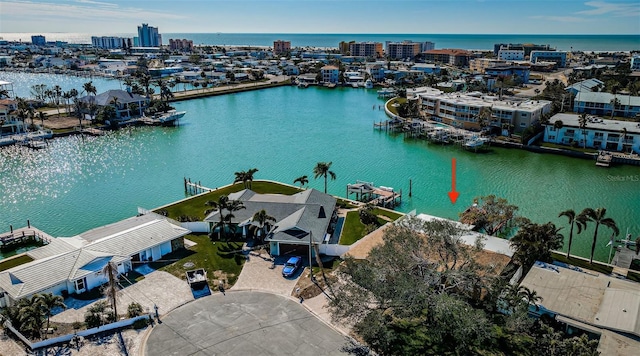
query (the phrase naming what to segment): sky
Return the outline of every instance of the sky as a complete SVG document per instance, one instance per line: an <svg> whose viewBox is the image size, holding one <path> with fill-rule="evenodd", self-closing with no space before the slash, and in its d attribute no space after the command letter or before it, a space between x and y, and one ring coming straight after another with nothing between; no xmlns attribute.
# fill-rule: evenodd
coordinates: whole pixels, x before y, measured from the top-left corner
<svg viewBox="0 0 640 356"><path fill-rule="evenodd" d="M0 0L0 33L27 32L74 32L96 34L135 33L140 22L158 27L161 33L299 33L452 34L636 34L640 36L640 0L599 1L551 0L318 0L268 0L256 1L234 0L129 0L125 1L99 0Z"/></svg>

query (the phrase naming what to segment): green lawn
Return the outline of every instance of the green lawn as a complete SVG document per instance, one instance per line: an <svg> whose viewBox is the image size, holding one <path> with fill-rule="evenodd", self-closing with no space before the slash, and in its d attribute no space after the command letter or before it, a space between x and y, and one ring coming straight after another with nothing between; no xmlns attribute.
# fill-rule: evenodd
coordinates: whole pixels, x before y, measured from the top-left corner
<svg viewBox="0 0 640 356"><path fill-rule="evenodd" d="M572 151L590 153L596 153L599 151L598 150L590 148L574 147L556 144L550 143L545 143L541 143L542 148L543 147L547 147L561 149Z"/></svg>
<svg viewBox="0 0 640 356"><path fill-rule="evenodd" d="M582 268L591 270L605 274L611 274L613 269L612 267L594 261L593 264L589 264L588 261L581 259L571 257L568 259L566 258L566 254L562 254L552 253L551 255L554 260L562 262L576 266Z"/></svg>
<svg viewBox="0 0 640 356"><path fill-rule="evenodd" d="M223 188L214 191L203 195L197 196L179 203L174 204L164 208L167 213L168 218L177 219L181 216L187 216L192 217L197 221L202 221L205 217L204 212L209 208L204 204L208 201L217 201L218 197L223 194L227 195L244 189L243 183L236 183L236 184ZM291 195L300 192L300 189L275 183L262 181L253 181L251 189L257 193L268 194L280 194Z"/></svg>
<svg viewBox="0 0 640 356"><path fill-rule="evenodd" d="M7 258L0 261L0 272L14 267L20 265L33 261L33 259L24 253L23 255L20 255L12 257Z"/></svg>
<svg viewBox="0 0 640 356"><path fill-rule="evenodd" d="M407 102L407 99L405 98L397 97L388 102L387 109L392 113L396 115L398 115L397 107L392 105L397 103L399 105Z"/></svg>
<svg viewBox="0 0 640 356"><path fill-rule="evenodd" d="M366 227L360 220L358 211L351 211L347 213L339 243L340 245L351 245L366 235ZM375 207L372 214L379 216L385 216L394 221L401 217L403 214L384 210ZM387 221L378 217L378 222L379 226L384 225Z"/></svg>
<svg viewBox="0 0 640 356"><path fill-rule="evenodd" d="M181 279L186 279L185 271L202 268L206 270L210 286L216 286L216 278L213 273L216 271L225 275L230 285L234 284L242 269L245 258L241 253L233 253L242 249L242 242L211 242L207 235L188 235L184 237L196 243L196 245L188 249L177 251L168 255L163 258L164 262L151 263L151 267L168 272ZM188 262L192 262L193 266L187 267L183 265Z"/></svg>

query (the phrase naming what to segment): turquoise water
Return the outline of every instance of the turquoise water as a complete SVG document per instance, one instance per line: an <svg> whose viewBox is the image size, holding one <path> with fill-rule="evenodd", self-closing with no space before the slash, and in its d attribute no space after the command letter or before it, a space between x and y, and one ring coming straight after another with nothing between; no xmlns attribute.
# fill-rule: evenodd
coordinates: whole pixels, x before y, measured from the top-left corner
<svg viewBox="0 0 640 356"><path fill-rule="evenodd" d="M435 43L436 48L452 48L492 50L495 43L524 43L547 44L559 50L594 51L628 51L640 49L640 37L636 35L556 35L534 34L306 34L278 33L163 33L164 44L168 45L169 38L184 38L192 40L197 45L232 45L273 46L274 40L289 40L293 46L337 47L340 41L355 41L359 42L372 41L383 42L387 41L398 42L408 40L421 42L430 41ZM82 33L0 33L7 40L18 40L29 41L31 35L43 34L49 42L57 40L73 43L91 43L90 36L95 35L110 35L130 37L137 36L132 33L100 33L96 34Z"/></svg>
<svg viewBox="0 0 640 356"><path fill-rule="evenodd" d="M624 233L628 227L634 236L640 234L640 167L621 166L607 169L596 168L594 161L496 148L482 154L467 152L455 147L434 145L373 129L373 123L386 119L383 111L376 109L383 102L374 91L348 88L340 89L282 87L175 103L177 109L188 111L179 128L140 128L115 132L103 137L82 139L77 136L54 139L45 150L33 151L19 147L0 148L0 231L7 231L10 223L15 227L26 225L26 220L55 236L69 236L134 215L137 207L153 208L183 198L183 176L213 188L230 183L236 171L258 167L255 177L292 183L295 178L305 174L311 177L310 187L322 189L323 181L313 179L312 170L318 161L331 161L338 180L329 182L329 193L344 196L347 183L363 180L404 191L402 211L416 211L455 219L478 195L496 194L519 206L522 214L538 222L551 221L564 224L556 215L562 210L605 207ZM457 158L459 201L453 206L446 195L451 187L451 160ZM574 241L574 252L585 256L589 252L592 231L588 230ZM598 259L606 259L608 231L602 228L597 253ZM409 179L413 179L413 197L408 197Z"/></svg>

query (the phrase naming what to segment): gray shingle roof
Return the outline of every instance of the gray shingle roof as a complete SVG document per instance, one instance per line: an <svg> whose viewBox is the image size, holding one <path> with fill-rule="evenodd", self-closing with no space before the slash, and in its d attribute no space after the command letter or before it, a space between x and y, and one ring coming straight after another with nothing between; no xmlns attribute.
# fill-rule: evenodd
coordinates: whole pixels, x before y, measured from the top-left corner
<svg viewBox="0 0 640 356"><path fill-rule="evenodd" d="M309 189L293 195L267 194L259 194L249 190L245 190L235 193L229 194L228 199L242 201L245 208L233 213L234 217L230 222L235 223L245 223L252 218L255 213L264 209L268 215L273 216L276 220L274 227L266 239L272 241L298 243L308 243L307 233L311 232L314 243L321 243L329 225L336 203L336 199L330 195L318 191L314 189ZM219 221L219 211L215 211L206 217L205 221L214 223Z"/></svg>
<svg viewBox="0 0 640 356"><path fill-rule="evenodd" d="M111 105L113 98L117 98L117 101L121 104L134 103L143 102L147 100L146 98L140 95L128 92L124 90L114 89L99 94L95 96L89 95L78 98L82 102L89 102L93 101L96 105L102 106Z"/></svg>

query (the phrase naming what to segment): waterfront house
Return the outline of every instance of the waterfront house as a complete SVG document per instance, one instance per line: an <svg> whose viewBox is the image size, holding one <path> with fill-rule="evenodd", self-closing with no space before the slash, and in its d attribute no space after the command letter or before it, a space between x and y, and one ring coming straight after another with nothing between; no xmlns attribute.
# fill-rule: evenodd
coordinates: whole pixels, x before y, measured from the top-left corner
<svg viewBox="0 0 640 356"><path fill-rule="evenodd" d="M91 104L95 104L99 107L114 106L116 110L116 119L126 119L132 116L140 116L148 106L150 100L146 97L123 90L109 90L95 96L91 95L83 96L78 100L88 105ZM134 104L137 107L133 112Z"/></svg>
<svg viewBox="0 0 640 356"><path fill-rule="evenodd" d="M587 113L593 115L611 115L613 111L613 116L636 117L640 114L640 96L636 96L598 92L580 91L575 95L573 111L577 113Z"/></svg>
<svg viewBox="0 0 640 356"><path fill-rule="evenodd" d="M335 66L330 65L326 65L321 68L321 81L324 83L336 83L336 85L339 81L339 68Z"/></svg>
<svg viewBox="0 0 640 356"><path fill-rule="evenodd" d="M91 230L70 238L54 238L48 245L26 252L34 261L0 272L0 307L14 304L19 299L31 296L36 293L51 293L65 296L69 294L86 292L107 282L108 277L103 270L107 263L116 264L118 273L124 274L135 268L136 264L157 260L169 253L183 247L183 238L189 231L156 214L147 214L118 222Z"/></svg>
<svg viewBox="0 0 640 356"><path fill-rule="evenodd" d="M437 64L423 63L417 63L410 67L412 71L417 71L421 72L425 74L439 74L440 72L440 66L436 65Z"/></svg>
<svg viewBox="0 0 640 356"><path fill-rule="evenodd" d="M544 136L544 141L551 143L569 145L574 144L580 147L586 146L590 148L603 149L613 151L628 152L633 151L640 154L640 124L636 122L603 119L599 117L588 116L586 126L582 129L579 122L580 115L567 113L559 113L552 117L545 129ZM556 124L556 122L561 122L561 124Z"/></svg>
<svg viewBox="0 0 640 356"><path fill-rule="evenodd" d="M254 214L264 209L267 214L275 218L276 222L270 222L270 227L264 240L269 242L271 255L283 255L292 253L305 255L308 251L310 241L315 245L319 245L328 241L329 233L331 227L336 218L335 208L337 200L332 196L313 189L309 189L292 195L268 194L260 194L246 189L239 192L229 194L228 199L242 202L245 208L234 212L231 222L245 237L253 234L251 230L260 226L253 219ZM213 225L220 220L220 211L214 211L203 220Z"/></svg>
<svg viewBox="0 0 640 356"><path fill-rule="evenodd" d="M11 135L22 133L26 132L26 125L23 121L18 119L13 113L17 110L17 101L9 99L0 99L0 136Z"/></svg>
<svg viewBox="0 0 640 356"><path fill-rule="evenodd" d="M568 268L536 262L524 278L520 285L536 293L540 300L530 307L529 313L536 316L545 315L562 324L569 335L583 332L594 338L599 340L597 351L602 355L637 355L640 350L640 284L638 283L574 267Z"/></svg>
<svg viewBox="0 0 640 356"><path fill-rule="evenodd" d="M373 63L375 64L367 64L366 66L366 70L369 74L371 79L376 82L383 82L385 79L385 69L384 65L377 63Z"/></svg>

